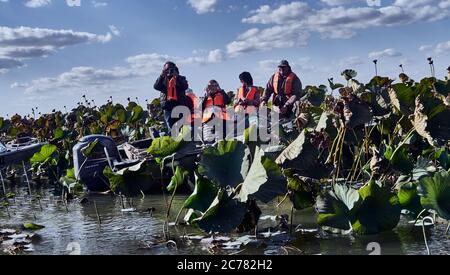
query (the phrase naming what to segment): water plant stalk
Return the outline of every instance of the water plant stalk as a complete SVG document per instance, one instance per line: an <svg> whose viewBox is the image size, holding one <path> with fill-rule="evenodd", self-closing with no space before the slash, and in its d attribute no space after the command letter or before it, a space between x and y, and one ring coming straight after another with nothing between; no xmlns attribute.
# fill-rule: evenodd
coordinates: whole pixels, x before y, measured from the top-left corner
<svg viewBox="0 0 450 275"><path fill-rule="evenodd" d="M99 224L100 226L101 224L101 219L97 206L96 201L94 201L94 206L97 218L97 220Z"/></svg>
<svg viewBox="0 0 450 275"><path fill-rule="evenodd" d="M30 197L32 194L30 182L28 177L28 173L26 169L25 162L26 161L22 161L23 168L25 175L28 186L29 193Z"/></svg>

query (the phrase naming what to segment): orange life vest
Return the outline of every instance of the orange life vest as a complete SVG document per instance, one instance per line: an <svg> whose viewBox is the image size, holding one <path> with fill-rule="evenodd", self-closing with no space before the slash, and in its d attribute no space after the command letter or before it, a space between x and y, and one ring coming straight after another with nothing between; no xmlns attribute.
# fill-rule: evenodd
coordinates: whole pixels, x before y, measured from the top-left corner
<svg viewBox="0 0 450 275"><path fill-rule="evenodd" d="M186 96L192 101L193 109L191 109L191 114L189 118L188 119L188 123L192 123L193 121L197 119L201 119L201 114L198 112L199 108L199 101L197 97L194 93L187 93Z"/></svg>
<svg viewBox="0 0 450 275"><path fill-rule="evenodd" d="M295 74L291 72L291 73L287 78L285 82L285 89L284 93L288 98L288 99L292 96L293 90L293 83L296 77L296 75ZM273 79L273 84L275 95L275 96L279 94L280 92L279 82L280 78L280 74L277 72L276 72Z"/></svg>
<svg viewBox="0 0 450 275"><path fill-rule="evenodd" d="M206 123L213 118L213 114L214 115L220 119L225 120L229 120L223 96L221 92L220 92L216 94L214 98L212 96L208 96L204 112L203 113L203 122Z"/></svg>
<svg viewBox="0 0 450 275"><path fill-rule="evenodd" d="M175 76L171 78L168 83L167 100L170 101L178 101L177 91L176 87L176 83L177 77Z"/></svg>
<svg viewBox="0 0 450 275"><path fill-rule="evenodd" d="M238 99L245 100L255 100L255 98L256 94L260 91L255 87L251 87L249 92L248 93L246 97L245 95L245 91L244 87L241 87L239 90L238 95ZM240 112L244 111L248 114L252 114L257 112L257 107L253 106L247 106L237 105L235 108L235 112Z"/></svg>

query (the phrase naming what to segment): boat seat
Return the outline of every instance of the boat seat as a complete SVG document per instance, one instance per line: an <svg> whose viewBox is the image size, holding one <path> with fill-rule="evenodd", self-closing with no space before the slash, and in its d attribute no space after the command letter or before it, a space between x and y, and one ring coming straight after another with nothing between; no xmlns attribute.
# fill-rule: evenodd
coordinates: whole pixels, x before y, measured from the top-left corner
<svg viewBox="0 0 450 275"><path fill-rule="evenodd" d="M147 158L148 156L147 150L145 149L140 149L135 147L128 143L127 143L123 145L123 149L128 159L133 160L143 160Z"/></svg>

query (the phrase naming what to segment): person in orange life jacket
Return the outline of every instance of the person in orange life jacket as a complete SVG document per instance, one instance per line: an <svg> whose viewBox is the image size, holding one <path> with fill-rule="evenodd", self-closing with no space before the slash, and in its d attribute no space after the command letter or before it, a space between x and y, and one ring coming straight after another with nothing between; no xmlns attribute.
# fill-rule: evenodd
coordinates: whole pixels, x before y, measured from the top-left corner
<svg viewBox="0 0 450 275"><path fill-rule="evenodd" d="M186 105L189 109L191 113L191 117L189 118L188 119L188 123L194 124L194 120L199 119L201 118L201 114L197 113L196 114L196 110L198 112L200 107L200 103L198 98L195 94L191 89L187 89L186 92Z"/></svg>
<svg viewBox="0 0 450 275"><path fill-rule="evenodd" d="M260 104L260 98L261 96L259 92L258 88L253 86L253 79L250 73L244 72L238 76L242 84L242 86L239 90L234 102L235 106L235 112L244 111L248 114L252 114L257 113L257 110Z"/></svg>
<svg viewBox="0 0 450 275"><path fill-rule="evenodd" d="M302 90L302 84L299 78L296 74L292 72L292 69L288 61L282 60L278 67L278 71L272 76L267 84L266 90L262 100L262 105L267 105L267 104L273 94L273 106L278 108L280 113L280 118L288 118L293 115L293 109L295 104L300 98Z"/></svg>
<svg viewBox="0 0 450 275"><path fill-rule="evenodd" d="M220 87L220 86L216 80L210 80L206 89L204 98L202 102L203 118L203 125L204 141L213 141L210 135L213 131L214 125L210 125L210 121L214 119L214 118L221 119L223 124L223 133L226 133L227 125L226 121L230 119L226 111L226 105L231 103L229 96ZM223 139L224 135L217 134L218 130L219 129L215 129L216 134L215 137L217 139Z"/></svg>
<svg viewBox="0 0 450 275"><path fill-rule="evenodd" d="M238 91L237 95L234 102L235 111L237 120L239 120L242 116L242 112L246 113L245 114L245 128L249 127L249 124L257 124L258 112L258 108L260 104L261 95L257 87L253 86L253 78L249 72L242 72L239 76L242 86ZM239 121L236 122L239 123Z"/></svg>
<svg viewBox="0 0 450 275"><path fill-rule="evenodd" d="M173 126L180 118L171 118L172 111L175 107L180 106L186 106L186 91L189 87L186 77L180 75L178 67L174 63L170 61L164 64L163 70L161 74L156 81L154 85L154 89L161 92L161 105L164 111L164 116L166 124L169 130L170 131Z"/></svg>

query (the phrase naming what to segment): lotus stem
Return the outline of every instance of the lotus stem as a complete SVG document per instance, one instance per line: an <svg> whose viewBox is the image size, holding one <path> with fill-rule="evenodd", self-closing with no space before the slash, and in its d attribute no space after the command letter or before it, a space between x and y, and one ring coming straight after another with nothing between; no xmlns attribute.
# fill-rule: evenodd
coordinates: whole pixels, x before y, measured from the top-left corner
<svg viewBox="0 0 450 275"><path fill-rule="evenodd" d="M6 198L6 193L7 195L6 190L3 176L3 172L4 171L0 170L0 179L2 183L3 193Z"/></svg>
<svg viewBox="0 0 450 275"><path fill-rule="evenodd" d="M184 209L185 211L185 207L183 206L182 206L177 215L175 221L175 225L178 225L178 222L181 215L183 211Z"/></svg>
<svg viewBox="0 0 450 275"><path fill-rule="evenodd" d="M450 229L450 220L446 230L445 235L447 235Z"/></svg>
<svg viewBox="0 0 450 275"><path fill-rule="evenodd" d="M7 204L5 205L8 216L8 218L12 218L11 217L9 210L9 206Z"/></svg>
<svg viewBox="0 0 450 275"><path fill-rule="evenodd" d="M422 227L424 240L427 251L427 254L430 255L431 255L431 254L428 244L426 235L425 226L425 221L428 220L429 220L434 223L433 219L430 217L424 217L422 220Z"/></svg>
<svg viewBox="0 0 450 275"><path fill-rule="evenodd" d="M39 195L37 198L40 208L41 211L43 211L43 209L40 199Z"/></svg>
<svg viewBox="0 0 450 275"><path fill-rule="evenodd" d="M125 205L123 197L124 196L120 193L119 195L121 200L122 210L125 209Z"/></svg>
<svg viewBox="0 0 450 275"><path fill-rule="evenodd" d="M287 192L283 199L277 204L276 208L279 208L287 199L290 194L288 193L290 192Z"/></svg>
<svg viewBox="0 0 450 275"><path fill-rule="evenodd" d="M291 216L290 231L290 235L294 234L293 233L293 229L294 215L294 206L292 206L291 211Z"/></svg>
<svg viewBox="0 0 450 275"><path fill-rule="evenodd" d="M97 220L99 224L100 226L101 224L101 217L100 217L96 202L95 200L94 202L94 206L97 218Z"/></svg>
<svg viewBox="0 0 450 275"><path fill-rule="evenodd" d="M25 174L26 180L28 185L29 195L32 196L32 194L30 182L28 177L28 173L25 166L25 161L22 161L23 169Z"/></svg>

